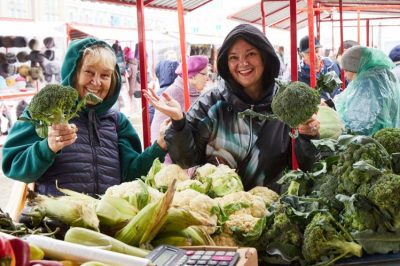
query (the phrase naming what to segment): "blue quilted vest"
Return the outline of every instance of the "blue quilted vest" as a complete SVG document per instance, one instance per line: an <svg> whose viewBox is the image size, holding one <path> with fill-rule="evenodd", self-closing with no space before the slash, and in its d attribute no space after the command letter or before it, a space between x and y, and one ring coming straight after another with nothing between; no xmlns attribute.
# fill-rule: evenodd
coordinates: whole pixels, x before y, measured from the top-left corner
<svg viewBox="0 0 400 266"><path fill-rule="evenodd" d="M121 180L121 175L119 157L117 126L117 121L118 115L114 110L107 113L98 117L93 111L82 115L82 112L78 118L71 119L70 123L74 123L78 129L78 137L75 143L62 149L62 151L57 155L53 164L46 172L36 183L35 190L41 194L52 195L58 195L62 194L56 189L56 180L59 187L70 189L79 192L88 194L93 196L103 194L107 188L113 185L120 184Z"/></svg>

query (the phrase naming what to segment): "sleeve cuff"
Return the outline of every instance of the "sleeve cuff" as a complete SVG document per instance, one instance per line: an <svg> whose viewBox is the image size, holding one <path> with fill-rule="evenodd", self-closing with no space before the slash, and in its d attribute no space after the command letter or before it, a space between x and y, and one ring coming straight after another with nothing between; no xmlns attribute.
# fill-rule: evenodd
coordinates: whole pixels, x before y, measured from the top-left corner
<svg viewBox="0 0 400 266"><path fill-rule="evenodd" d="M182 131L185 126L186 120L185 113L184 116L181 120L173 120L172 118L172 128L177 131Z"/></svg>

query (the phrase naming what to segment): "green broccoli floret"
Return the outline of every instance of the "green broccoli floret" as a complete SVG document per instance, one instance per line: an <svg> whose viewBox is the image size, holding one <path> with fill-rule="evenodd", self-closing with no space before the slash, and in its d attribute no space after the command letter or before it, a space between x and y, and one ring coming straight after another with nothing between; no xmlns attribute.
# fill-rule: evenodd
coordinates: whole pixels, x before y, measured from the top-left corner
<svg viewBox="0 0 400 266"><path fill-rule="evenodd" d="M341 220L343 225L349 232L362 231L369 229L375 231L376 231L379 225L383 223L381 213L377 207L373 204L365 197L358 194L354 194L350 197L345 195L340 195L340 194L335 197L342 202L345 206L341 215Z"/></svg>
<svg viewBox="0 0 400 266"><path fill-rule="evenodd" d="M301 254L300 251L302 243L302 234L298 224L290 220L290 219L286 213L286 205L279 203L273 205L274 209L271 216L267 217L267 226L258 241L257 247L260 258L266 262L271 263L276 260L279 261L279 258L272 258L273 251L279 250L280 251L277 255L281 256L283 260L295 260L299 258Z"/></svg>
<svg viewBox="0 0 400 266"><path fill-rule="evenodd" d="M365 137L366 139L362 143L355 141L349 143L345 151L341 152L337 165L333 167L333 175L337 176L340 179L338 185L337 192L341 194L351 195L357 193L359 187L365 184L371 184L381 172L390 170L391 166L390 156L389 156L384 148L371 138Z"/></svg>
<svg viewBox="0 0 400 266"><path fill-rule="evenodd" d="M293 128L297 128L299 124L303 123L310 119L314 113L317 113L320 102L320 95L319 91L313 89L305 83L296 81L291 83L287 86L280 87L272 102L272 111L279 119Z"/></svg>
<svg viewBox="0 0 400 266"><path fill-rule="evenodd" d="M396 153L400 152L400 128L386 128L380 130L373 135L373 138L377 140L388 152L389 154Z"/></svg>
<svg viewBox="0 0 400 266"><path fill-rule="evenodd" d="M400 175L390 174L386 174L377 180L370 188L369 192L367 196L382 212L390 215L392 219L392 224L394 227L394 229L400 229L400 208L399 204L400 200Z"/></svg>
<svg viewBox="0 0 400 266"><path fill-rule="evenodd" d="M90 93L86 95L78 102L79 96L77 90L72 87L55 84L48 84L37 93L34 96L29 104L28 109L31 119L21 118L20 120L31 122L35 125L37 134L43 138L47 137L48 126L55 124L60 124L67 123L72 117L78 116L77 114L86 104L89 100L92 104L96 104L102 101L102 99L93 94Z"/></svg>
<svg viewBox="0 0 400 266"><path fill-rule="evenodd" d="M305 259L309 263L313 263L322 262L326 265L330 265L339 259L344 257L353 255L361 257L362 253L362 247L358 244L354 242L350 234L334 219L330 213L317 213L312 220L307 226L304 233L304 238L302 250L302 253Z"/></svg>

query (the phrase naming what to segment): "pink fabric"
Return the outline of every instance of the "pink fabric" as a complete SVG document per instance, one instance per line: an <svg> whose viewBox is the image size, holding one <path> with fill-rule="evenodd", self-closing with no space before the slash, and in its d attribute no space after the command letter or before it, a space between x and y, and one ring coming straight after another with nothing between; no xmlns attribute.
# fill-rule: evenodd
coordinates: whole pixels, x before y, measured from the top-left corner
<svg viewBox="0 0 400 266"><path fill-rule="evenodd" d="M208 57L199 55L195 55L197 56L189 56L186 61L187 61L187 65L188 73L189 78L194 76L197 74L208 65ZM179 75L180 76L182 76L182 64L180 64L176 70L175 73Z"/></svg>

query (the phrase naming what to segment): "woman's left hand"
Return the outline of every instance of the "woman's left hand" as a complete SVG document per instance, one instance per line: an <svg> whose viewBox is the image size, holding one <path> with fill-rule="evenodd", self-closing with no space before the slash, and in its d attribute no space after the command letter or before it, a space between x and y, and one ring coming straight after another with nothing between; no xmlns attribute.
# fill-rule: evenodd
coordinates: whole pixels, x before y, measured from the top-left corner
<svg viewBox="0 0 400 266"><path fill-rule="evenodd" d="M298 128L299 135L300 134L302 134L315 137L316 136L318 136L320 132L320 123L317 119L317 115L315 113L309 120L304 123L299 125Z"/></svg>

